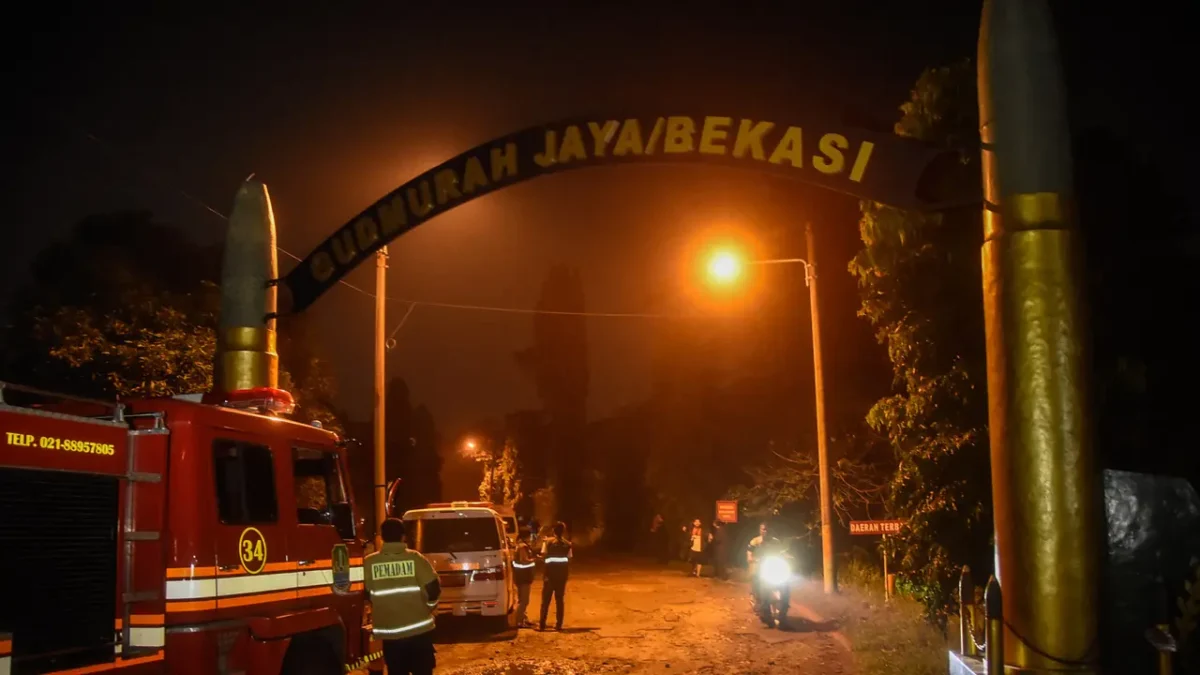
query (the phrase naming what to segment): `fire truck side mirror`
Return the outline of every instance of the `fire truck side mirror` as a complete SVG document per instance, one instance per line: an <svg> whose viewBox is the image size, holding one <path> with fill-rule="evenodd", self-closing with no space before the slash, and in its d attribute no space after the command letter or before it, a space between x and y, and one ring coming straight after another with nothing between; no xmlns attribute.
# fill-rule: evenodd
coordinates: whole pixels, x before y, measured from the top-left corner
<svg viewBox="0 0 1200 675"><path fill-rule="evenodd" d="M398 510L396 502L397 494L402 479L397 478L389 482L387 488L385 506L385 510L387 517L398 517Z"/></svg>

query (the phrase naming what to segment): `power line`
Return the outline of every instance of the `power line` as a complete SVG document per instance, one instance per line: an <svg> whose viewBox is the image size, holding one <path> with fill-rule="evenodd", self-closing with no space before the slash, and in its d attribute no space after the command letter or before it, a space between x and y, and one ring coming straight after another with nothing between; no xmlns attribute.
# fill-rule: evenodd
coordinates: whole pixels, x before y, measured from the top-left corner
<svg viewBox="0 0 1200 675"><path fill-rule="evenodd" d="M397 343L394 336L401 330L413 312L416 306L415 304L410 304L404 316L396 327L385 341L384 345L386 350L390 351L395 348Z"/></svg>
<svg viewBox="0 0 1200 675"><path fill-rule="evenodd" d="M406 304L410 307L403 320L392 333L393 338L417 305L456 310L532 315L574 316L604 318L652 318L659 319L712 318L718 315L650 313L638 312L604 312L552 310L438 302L385 297L386 301ZM186 190L159 180L160 186L177 193L191 203L224 221L228 221L229 217ZM72 128L90 141L105 147L115 154L120 155L120 150L114 144L99 137L76 124L71 123L65 115L55 114L64 125ZM339 283L369 298L376 298L374 294L342 279ZM300 257L279 246L275 246L279 252L298 262L303 262ZM128 163L133 164L132 160L125 158ZM138 172L149 176L150 172Z"/></svg>
<svg viewBox="0 0 1200 675"><path fill-rule="evenodd" d="M701 318L709 315L682 315L678 313L630 312L602 312L524 309L520 307L502 307L486 305L470 305L454 303L438 303L432 300L411 300L407 298L388 298L389 303L400 303L406 305L420 305L428 307L442 307L449 310L461 310L512 313L524 313L524 315L533 315L537 313L554 316L591 316L605 318ZM338 282L373 299L376 295L344 280ZM300 263L300 257L276 246L277 250Z"/></svg>

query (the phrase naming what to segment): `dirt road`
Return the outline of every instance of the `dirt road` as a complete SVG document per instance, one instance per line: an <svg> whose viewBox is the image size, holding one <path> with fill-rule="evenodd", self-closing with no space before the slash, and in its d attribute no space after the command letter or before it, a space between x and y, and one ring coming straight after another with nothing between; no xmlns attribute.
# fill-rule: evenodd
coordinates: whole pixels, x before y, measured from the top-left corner
<svg viewBox="0 0 1200 675"><path fill-rule="evenodd" d="M568 589L564 632L523 630L491 635L467 619L438 621L438 673L465 675L548 675L596 673L707 673L726 675L781 673L819 673L823 675L851 675L853 670L846 644L836 627L805 609L805 598L820 591L820 587L801 582L793 591L790 630L768 630L750 613L747 586L743 583L689 578L681 571L623 559L575 563ZM533 588L534 605L540 598L540 581ZM531 615L536 621L537 607L531 607Z"/></svg>

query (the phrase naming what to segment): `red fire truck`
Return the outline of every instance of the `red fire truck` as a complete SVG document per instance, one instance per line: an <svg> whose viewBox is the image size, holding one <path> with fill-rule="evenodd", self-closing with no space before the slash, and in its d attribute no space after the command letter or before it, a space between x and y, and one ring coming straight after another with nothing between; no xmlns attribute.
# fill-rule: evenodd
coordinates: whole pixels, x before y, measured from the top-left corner
<svg viewBox="0 0 1200 675"><path fill-rule="evenodd" d="M100 671L263 674L338 673L370 651L362 590L362 521L356 518L347 480L346 447L329 431L274 415L292 404L286 392L268 388L229 393L214 405L194 396L110 404L62 397L48 403L44 392L0 384L0 673L92 673Z"/></svg>

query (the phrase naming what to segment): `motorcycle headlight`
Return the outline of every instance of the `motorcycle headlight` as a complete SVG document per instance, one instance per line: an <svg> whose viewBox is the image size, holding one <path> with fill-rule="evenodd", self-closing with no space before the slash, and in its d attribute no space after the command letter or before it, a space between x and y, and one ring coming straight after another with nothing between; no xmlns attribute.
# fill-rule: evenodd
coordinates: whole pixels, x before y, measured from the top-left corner
<svg viewBox="0 0 1200 675"><path fill-rule="evenodd" d="M788 562L784 558L775 556L770 556L763 561L760 569L760 573L762 580L771 585L784 585L790 582L792 574L791 568Z"/></svg>

